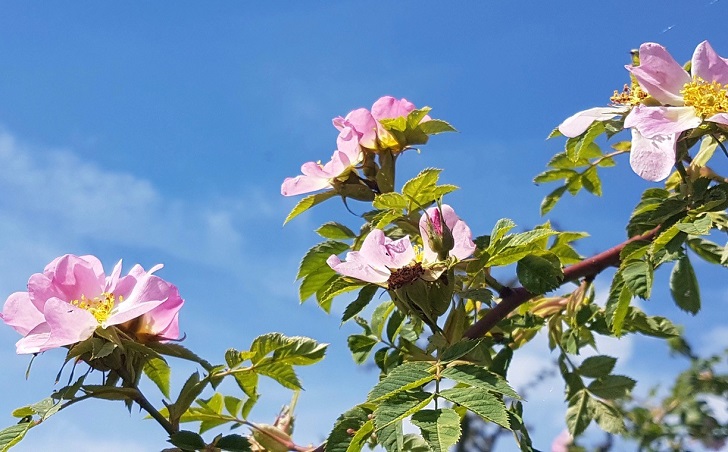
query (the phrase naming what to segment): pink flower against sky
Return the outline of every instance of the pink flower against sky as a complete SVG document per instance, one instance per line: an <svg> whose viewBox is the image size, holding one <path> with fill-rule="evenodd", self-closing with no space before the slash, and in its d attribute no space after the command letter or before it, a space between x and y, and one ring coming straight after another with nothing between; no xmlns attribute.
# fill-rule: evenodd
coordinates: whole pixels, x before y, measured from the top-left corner
<svg viewBox="0 0 728 452"><path fill-rule="evenodd" d="M133 333L138 336L155 337L160 340L179 339L178 312L184 302L175 286L152 274L163 266L159 264L147 272L140 265L135 265L127 276L121 277L121 260L114 268L111 275L106 276L100 261L94 256L64 255L49 263L43 272L32 275L28 282L28 292L15 292L6 300L0 318L24 337L16 343L17 353L35 353L80 342L90 337L98 327L122 326L133 323Z"/></svg>
<svg viewBox="0 0 728 452"><path fill-rule="evenodd" d="M407 117L410 113L416 109L415 105L404 98L398 99L391 96L383 96L374 103L370 111L364 108L360 108L352 111L345 117L338 117L333 119L334 126L343 133L343 130L347 127L351 127L359 136L361 146L370 149L379 149L378 143L389 143L392 139L391 135L381 126L380 121L386 119L392 119L402 117ZM429 120L430 116L425 116L422 120L422 122Z"/></svg>
<svg viewBox="0 0 728 452"><path fill-rule="evenodd" d="M628 105L592 108L578 113L564 121L559 127L559 132L568 137L575 137L583 133L595 121L605 121L628 112L623 127L632 129L632 140L630 163L636 173L647 180L658 181L667 178L675 163L676 143L680 133L699 126L705 121L728 126L728 61L717 54L705 40L695 49L691 62L691 73L687 72L661 45L654 43L643 43L639 49L640 62L638 66L624 66L632 73L639 84L638 88L662 105L645 105L638 97Z"/></svg>
<svg viewBox="0 0 728 452"><path fill-rule="evenodd" d="M303 164L301 168L302 175L285 179L281 187L281 194L285 196L291 196L315 191L333 186L334 179L345 178L355 165L362 161L363 156L359 141L359 137L355 130L347 126L342 128L337 140L338 149L334 152L330 161L323 165L316 162L308 162Z"/></svg>
<svg viewBox="0 0 728 452"><path fill-rule="evenodd" d="M471 256L475 250L476 246L472 240L472 232L466 223L458 217L453 208L449 205L443 204L441 208L433 207L427 209L425 214L423 214L419 222L419 227L421 235L423 239L423 260L426 262L435 262L438 258L438 252L430 247L430 228L427 226L429 221L432 225L432 232L441 237L443 236L443 220L445 226L447 226L453 239L453 247L448 252L449 256L462 260Z"/></svg>

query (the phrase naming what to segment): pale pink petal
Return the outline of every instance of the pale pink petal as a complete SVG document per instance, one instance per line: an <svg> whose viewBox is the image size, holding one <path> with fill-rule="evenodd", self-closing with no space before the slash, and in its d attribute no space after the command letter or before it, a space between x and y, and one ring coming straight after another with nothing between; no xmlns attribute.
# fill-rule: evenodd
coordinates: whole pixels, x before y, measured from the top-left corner
<svg viewBox="0 0 728 452"><path fill-rule="evenodd" d="M332 186L327 179L299 175L294 178L286 178L282 184L281 189L281 194L284 196L292 196L315 191Z"/></svg>
<svg viewBox="0 0 728 452"><path fill-rule="evenodd" d="M670 135L682 132L689 129L698 127L703 121L697 116L693 107L656 107L637 105L629 114L625 119L624 128L634 128L638 129L641 135L648 138L660 135Z"/></svg>
<svg viewBox="0 0 728 452"><path fill-rule="evenodd" d="M42 312L46 301L52 297L65 298L66 296L63 291L60 290L46 274L37 273L30 276L28 283L28 291L31 302L35 305L38 310Z"/></svg>
<svg viewBox="0 0 728 452"><path fill-rule="evenodd" d="M343 275L363 281L378 284L386 283L391 273L387 270L376 269L369 264L358 251L347 252L346 260L342 261L335 255L330 256L327 260L327 264L335 271Z"/></svg>
<svg viewBox="0 0 728 452"><path fill-rule="evenodd" d="M376 148L377 135L376 137L377 122L370 111L364 108L360 108L350 112L346 117L343 123L345 125L351 127L360 135L359 140L361 146L372 149Z"/></svg>
<svg viewBox="0 0 728 452"><path fill-rule="evenodd" d="M449 254L457 259L462 260L472 256L476 248L476 246L472 239L472 233L468 225L464 221L460 220L451 228L454 240L454 246Z"/></svg>
<svg viewBox="0 0 728 452"><path fill-rule="evenodd" d="M450 230L453 236L454 241L454 245L453 249L449 251L449 255L461 260L470 257L475 250L476 246L472 240L472 232L465 222L459 218L452 207L444 203L441 207L442 214L445 224ZM423 260L426 262L434 262L438 260L438 254L430 248L427 238L428 229L427 224L428 215L434 223L439 215L438 207L431 207L422 216L419 223L420 232L423 238Z"/></svg>
<svg viewBox="0 0 728 452"><path fill-rule="evenodd" d="M371 110L371 115L377 120L402 117L406 117L411 112L415 110L415 106L405 98L399 100L391 96L383 96L374 103Z"/></svg>
<svg viewBox="0 0 728 452"><path fill-rule="evenodd" d="M359 136L355 130L350 127L344 127L337 138L337 150L345 154L349 160L350 164L354 165L362 161L363 155L361 147L359 143Z"/></svg>
<svg viewBox="0 0 728 452"><path fill-rule="evenodd" d="M26 335L32 330L40 324L45 322L44 316L32 302L28 292L16 292L9 296L4 305L2 313L0 313L0 318L8 325L22 335Z"/></svg>
<svg viewBox="0 0 728 452"><path fill-rule="evenodd" d="M139 280L132 291L126 299L115 306L110 315L102 324L103 327L114 325L121 324L146 314L166 302L170 294L169 283L156 276L147 274Z"/></svg>
<svg viewBox="0 0 728 452"><path fill-rule="evenodd" d="M577 113L568 118L559 125L558 129L565 137L577 137L586 131L593 122L598 121L606 121L611 119L628 111L627 107L595 107Z"/></svg>
<svg viewBox="0 0 728 452"><path fill-rule="evenodd" d="M382 230L376 229L369 233L362 244L360 251L362 257L373 266L378 267L382 266L391 269L400 268L409 264L415 259L416 255L408 235L398 240L393 240L387 237Z"/></svg>
<svg viewBox="0 0 728 452"><path fill-rule="evenodd" d="M728 84L728 62L719 56L714 50L708 41L702 41L696 48L692 58L691 67L691 72L694 77L698 77L709 82L716 81L723 85Z"/></svg>
<svg viewBox="0 0 728 452"><path fill-rule="evenodd" d="M719 113L715 115L714 115L709 118L706 119L706 121L717 123L723 125L728 125L728 113Z"/></svg>
<svg viewBox="0 0 728 452"><path fill-rule="evenodd" d="M112 271L111 275L107 276L105 285L104 292L115 293L115 289L120 281L120 277L122 268L122 260L119 260Z"/></svg>
<svg viewBox="0 0 728 452"><path fill-rule="evenodd" d="M19 340L16 344L16 353L21 354L40 353L42 345L46 344L50 336L50 328L47 323L42 323L37 326L24 337Z"/></svg>
<svg viewBox="0 0 728 452"><path fill-rule="evenodd" d="M348 156L348 155L343 152L336 150L333 154L331 160L324 165L322 170L325 177L330 179L341 176L353 165Z"/></svg>
<svg viewBox="0 0 728 452"><path fill-rule="evenodd" d="M80 299L83 294L88 298L92 298L101 294L105 287L105 276L99 260L92 256L86 256L64 255L56 263L52 276L46 273L52 280L54 285L66 295L62 298L66 300Z"/></svg>
<svg viewBox="0 0 728 452"><path fill-rule="evenodd" d="M165 339L178 339L180 335L178 320L179 311L185 302L180 296L177 287L157 277L158 288L166 294L166 301L142 316L141 324L138 330L139 332L151 335L159 336Z"/></svg>
<svg viewBox="0 0 728 452"><path fill-rule="evenodd" d="M667 51L663 46L655 43L645 43L640 46L639 52L640 66L625 66L635 77L646 92L663 104L678 106L683 106L683 96L680 92L685 84L691 82L691 77L682 67Z"/></svg>
<svg viewBox="0 0 728 452"><path fill-rule="evenodd" d="M50 335L44 345L40 347L40 351L44 351L50 349L72 344L82 341L90 337L99 325L95 317L88 311L77 307L57 298L52 298L46 302L44 314L50 331Z"/></svg>
<svg viewBox="0 0 728 452"><path fill-rule="evenodd" d="M635 173L646 180L655 181L660 181L669 176L675 163L675 147L677 135L665 135L648 138L641 135L638 130L633 128L632 131L632 140L630 156L630 164Z"/></svg>

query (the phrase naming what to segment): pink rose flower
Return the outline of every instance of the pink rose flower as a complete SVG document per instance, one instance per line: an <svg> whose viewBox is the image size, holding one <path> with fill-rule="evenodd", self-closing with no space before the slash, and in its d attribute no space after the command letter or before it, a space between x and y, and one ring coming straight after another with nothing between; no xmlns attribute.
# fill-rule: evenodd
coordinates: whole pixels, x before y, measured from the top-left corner
<svg viewBox="0 0 728 452"><path fill-rule="evenodd" d="M438 243L449 242L448 235L452 240L447 251L448 255L457 259L462 260L471 256L475 250L476 246L472 240L472 232L466 223L459 218L451 206L444 204L440 208L434 207L427 209L425 214L423 214L419 222L419 227L421 235L423 239L423 261L428 262L434 262L438 260L438 251L432 248L432 243Z"/></svg>
<svg viewBox="0 0 728 452"><path fill-rule="evenodd" d="M28 292L15 292L6 299L0 318L24 337L16 343L17 354L36 353L76 343L91 337L96 329L116 325L129 330L138 337L172 340L179 338L178 313L184 302L180 296L177 287L152 274L163 266L159 264L147 272L140 265L135 265L127 276L121 277L121 260L114 268L111 275L106 276L100 261L94 256L64 255L54 260L46 266L43 272L32 275L28 282Z"/></svg>

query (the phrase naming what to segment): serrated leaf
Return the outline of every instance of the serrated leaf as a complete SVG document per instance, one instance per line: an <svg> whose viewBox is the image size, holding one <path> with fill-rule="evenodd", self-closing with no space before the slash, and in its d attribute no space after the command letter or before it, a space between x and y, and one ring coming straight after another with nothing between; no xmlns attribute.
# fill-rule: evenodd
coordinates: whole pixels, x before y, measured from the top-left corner
<svg viewBox="0 0 728 452"><path fill-rule="evenodd" d="M328 283L326 288L320 296L318 291L317 294L317 301L320 307L326 312L330 312L331 304L334 298L342 294L359 289L367 285L369 283L357 280L353 280L343 276L339 276Z"/></svg>
<svg viewBox="0 0 728 452"><path fill-rule="evenodd" d="M371 321L370 323L372 332L376 337L381 339L384 326L386 321L388 317L394 309L394 305L392 301L386 301L377 306L372 314Z"/></svg>
<svg viewBox="0 0 728 452"><path fill-rule="evenodd" d="M393 369L372 389L367 397L367 402L379 402L395 395L401 392L420 387L426 383L432 381L435 377L431 370L433 366L431 363L420 361L407 362Z"/></svg>
<svg viewBox="0 0 728 452"><path fill-rule="evenodd" d="M183 450L198 450L206 447L206 443L200 435L194 432L182 430L181 431L171 434L168 442Z"/></svg>
<svg viewBox="0 0 728 452"><path fill-rule="evenodd" d="M375 336L369 335L350 335L347 340L348 346L353 356L355 362L359 364L363 363L368 357L372 349L380 340Z"/></svg>
<svg viewBox="0 0 728 452"><path fill-rule="evenodd" d="M422 193L434 187L439 179L439 175L442 170L433 168L426 168L413 178L405 183L402 189L402 193L405 198L409 197L413 199L418 200Z"/></svg>
<svg viewBox="0 0 728 452"><path fill-rule="evenodd" d="M589 386L588 384L588 390L596 396L606 399L616 399L624 397L631 391L636 383L635 380L625 376L617 375L608 375L593 381Z"/></svg>
<svg viewBox="0 0 728 452"><path fill-rule="evenodd" d="M614 334L618 337L622 334L622 330L626 315L629 309L632 297L632 293L625 287L621 272L617 272L614 277L611 285L608 299L606 304L607 322L610 326Z"/></svg>
<svg viewBox="0 0 728 452"><path fill-rule="evenodd" d="M346 449L346 452L357 452L361 451L364 445L368 440L371 436L374 431L374 424L373 420L369 420L362 425L351 438L351 442ZM328 452L328 443L326 449Z"/></svg>
<svg viewBox="0 0 728 452"><path fill-rule="evenodd" d="M379 286L372 284L367 284L360 290L356 299L348 305L344 311L341 322L342 324L361 312L371 301L379 288Z"/></svg>
<svg viewBox="0 0 728 452"><path fill-rule="evenodd" d="M721 259L724 249L724 248L711 241L699 238L692 238L686 241L688 245L696 254L709 263L721 265L722 264Z"/></svg>
<svg viewBox="0 0 728 452"><path fill-rule="evenodd" d="M446 452L459 440L461 432L460 417L454 410L446 408L447 409L427 410L422 410L413 414L411 420L413 424L420 428L423 437L430 447L433 452Z"/></svg>
<svg viewBox="0 0 728 452"><path fill-rule="evenodd" d="M350 239L355 238L356 234L347 227L346 226L336 222L327 222L321 226L315 231L324 238L335 240Z"/></svg>
<svg viewBox="0 0 728 452"><path fill-rule="evenodd" d="M28 430L37 425L37 423L31 421L13 425L2 430L0 430L0 452L5 452L22 440L28 431Z"/></svg>
<svg viewBox="0 0 728 452"><path fill-rule="evenodd" d="M469 340L465 339L467 340L462 340L450 346L444 350L438 356L439 360L443 362L447 362L451 361L456 360L466 355L472 351L480 345L481 341L477 340Z"/></svg>
<svg viewBox="0 0 728 452"><path fill-rule="evenodd" d="M299 299L302 303L310 297L324 288L330 281L332 282L340 276L332 269L327 265L322 266L316 271L304 277L299 288Z"/></svg>
<svg viewBox="0 0 728 452"><path fill-rule="evenodd" d="M578 173L572 169L558 168L547 170L539 174L534 178L533 182L538 184L539 183L543 183L566 179L573 176Z"/></svg>
<svg viewBox="0 0 728 452"><path fill-rule="evenodd" d="M330 240L316 245L307 251L300 263L296 278L297 280L313 273L319 272L322 267L329 268L325 261L332 255L337 255L349 249L349 245L343 242Z"/></svg>
<svg viewBox="0 0 728 452"><path fill-rule="evenodd" d="M440 374L444 377L466 385L479 388L499 394L507 396L520 401L521 397L508 384L501 376L486 369L472 364L459 364L446 369Z"/></svg>
<svg viewBox="0 0 728 452"><path fill-rule="evenodd" d="M433 135L446 132L455 132L457 131L453 126L446 122L442 120L436 119L432 119L425 122L420 123L419 127L425 134L429 135Z"/></svg>
<svg viewBox="0 0 728 452"><path fill-rule="evenodd" d="M601 401L593 400L590 403L594 413L594 418L599 426L606 432L619 435L620 434L624 434L626 430L623 417L615 408Z"/></svg>
<svg viewBox="0 0 728 452"><path fill-rule="evenodd" d="M575 437L581 434L591 422L593 415L589 402L590 398L588 394L585 390L579 390L574 396L569 399L569 405L566 414L566 421L569 432Z"/></svg>
<svg viewBox="0 0 728 452"><path fill-rule="evenodd" d="M171 371L169 366L163 359L157 358L153 358L146 361L143 368L144 373L159 389L166 398L170 397L169 393L170 389L170 381Z"/></svg>
<svg viewBox="0 0 728 452"><path fill-rule="evenodd" d="M222 437L215 443L215 447L222 449L223 451L238 452L246 452L252 450L248 439L242 435L236 434L230 434Z"/></svg>
<svg viewBox="0 0 728 452"><path fill-rule="evenodd" d="M448 389L440 392L440 396L452 402L463 406L487 421L493 422L506 429L510 430L507 411L503 402L489 391L481 388L471 387L466 388L458 388Z"/></svg>
<svg viewBox="0 0 728 452"><path fill-rule="evenodd" d="M394 192L387 193L383 193L376 196L372 204L374 208L382 210L389 209L393 209L402 210L407 209L408 205L408 199L401 194Z"/></svg>
<svg viewBox="0 0 728 452"><path fill-rule="evenodd" d="M514 222L507 218L502 218L497 221L492 230L490 237L490 243L493 244L498 242L512 229L516 226Z"/></svg>
<svg viewBox="0 0 728 452"><path fill-rule="evenodd" d="M712 220L710 216L705 214L691 222L687 220L681 221L680 223L674 224L676 228L690 235L705 235L709 234L712 227Z"/></svg>
<svg viewBox="0 0 728 452"><path fill-rule="evenodd" d="M303 389L299 380L291 364L270 362L272 363L268 365L255 367L258 374L267 376L273 379L281 385L286 388L294 390L298 390Z"/></svg>
<svg viewBox="0 0 728 452"><path fill-rule="evenodd" d="M516 272L519 280L524 288L535 294L544 294L559 287L563 281L564 276L559 259L551 253L545 253L541 255L528 255L518 261Z"/></svg>
<svg viewBox="0 0 728 452"><path fill-rule="evenodd" d="M233 396L226 395L224 398L224 405L227 413L236 418L239 412L240 412L243 405L243 400Z"/></svg>
<svg viewBox="0 0 728 452"><path fill-rule="evenodd" d="M700 310L701 304L699 287L697 278L694 270L687 255L682 255L676 262L671 273L670 280L670 288L672 296L677 306L684 311L694 315Z"/></svg>
<svg viewBox="0 0 728 452"><path fill-rule="evenodd" d="M582 184L586 190L593 194L597 196L602 196L602 190L601 181L598 174L596 166L592 166L584 172L581 176Z"/></svg>
<svg viewBox="0 0 728 452"><path fill-rule="evenodd" d="M394 395L383 400L377 407L374 412L374 420L377 431L391 425L405 418L427 406L433 399L435 395L422 391L408 391L406 392L399 392Z"/></svg>
<svg viewBox="0 0 728 452"><path fill-rule="evenodd" d="M644 299L649 298L651 290L653 278L653 270L649 263L644 261L633 261L626 264L621 272L625 287L629 289L631 293Z"/></svg>
<svg viewBox="0 0 728 452"><path fill-rule="evenodd" d="M284 225L290 221L297 216L314 206L335 196L336 192L333 190L323 192L312 195L307 196L299 201L294 207L288 215L284 221Z"/></svg>
<svg viewBox="0 0 728 452"><path fill-rule="evenodd" d="M145 345L161 355L182 359L200 364L205 370L210 371L214 366L210 363L183 346L179 344L173 343L150 342Z"/></svg>
<svg viewBox="0 0 728 452"><path fill-rule="evenodd" d="M542 200L540 207L540 213L542 216L546 214L552 210L563 195L567 189L567 185L562 185L564 186L559 187L554 190Z"/></svg>
<svg viewBox="0 0 728 452"><path fill-rule="evenodd" d="M578 369L579 374L585 377L592 378L599 378L608 375L613 369L617 360L613 357L602 355L590 357L584 360Z"/></svg>

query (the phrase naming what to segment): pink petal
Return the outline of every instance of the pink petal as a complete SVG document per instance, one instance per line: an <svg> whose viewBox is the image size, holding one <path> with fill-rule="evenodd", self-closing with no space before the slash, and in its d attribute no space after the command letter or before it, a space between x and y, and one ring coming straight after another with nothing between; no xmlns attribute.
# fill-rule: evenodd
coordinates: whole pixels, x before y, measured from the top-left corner
<svg viewBox="0 0 728 452"><path fill-rule="evenodd" d="M351 127L360 135L359 140L361 146L372 149L376 148L376 142L377 136L376 134L377 122L368 109L360 108L352 111L347 115L343 124Z"/></svg>
<svg viewBox="0 0 728 452"><path fill-rule="evenodd" d="M44 309L45 302L50 298L55 297L63 299L67 295L59 288L58 288L48 276L44 274L37 273L30 276L28 283L28 291L30 299L37 309L42 312Z"/></svg>
<svg viewBox="0 0 728 452"><path fill-rule="evenodd" d="M606 121L611 119L618 115L622 114L628 111L627 107L596 107L579 112L568 118L559 125L558 129L565 137L576 137L585 132L594 121Z"/></svg>
<svg viewBox="0 0 728 452"><path fill-rule="evenodd" d="M23 338L16 342L16 353L21 354L40 353L42 345L46 344L50 336L50 328L47 323L41 323Z"/></svg>
<svg viewBox="0 0 728 452"><path fill-rule="evenodd" d="M376 229L368 234L362 244L360 251L362 257L371 265L375 267L384 267L390 269L400 268L410 263L415 259L416 255L408 236L402 238L397 240L392 240L386 236L382 230Z"/></svg>
<svg viewBox="0 0 728 452"><path fill-rule="evenodd" d="M632 142L630 156L630 164L635 173L644 179L656 182L664 179L669 176L675 163L675 147L677 135L664 135L647 138L641 135L638 130L633 128L632 131Z"/></svg>
<svg viewBox="0 0 728 452"><path fill-rule="evenodd" d="M40 324L45 322L44 316L32 302L28 292L16 292L9 296L4 305L2 313L0 313L0 318L8 325L24 336Z"/></svg>
<svg viewBox="0 0 728 452"><path fill-rule="evenodd" d="M454 246L449 254L459 260L465 259L469 257L474 253L476 246L472 239L472 233L467 224L464 221L460 220L451 228L454 240Z"/></svg>
<svg viewBox="0 0 728 452"><path fill-rule="evenodd" d="M461 260L470 257L475 250L476 246L472 240L472 232L465 222L459 218L452 207L444 203L441 207L443 219L445 223L452 233L454 241L454 245L453 249L449 251L449 255ZM430 248L427 238L427 216L428 214L433 220L438 213L438 207L432 207L426 210L427 215L422 216L419 223L420 232L423 239L423 261L428 262L434 262L438 260L438 256L436 252Z"/></svg>
<svg viewBox="0 0 728 452"><path fill-rule="evenodd" d="M143 315L139 332L162 337L166 339L178 339L180 336L178 320L179 312L185 301L180 297L177 287L163 280L159 279L158 284L158 288L165 293L166 298L165 302Z"/></svg>
<svg viewBox="0 0 728 452"><path fill-rule="evenodd" d="M377 120L401 117L406 117L411 111L415 110L415 106L405 98L399 100L391 96L383 96L373 104L371 112L372 116Z"/></svg>
<svg viewBox="0 0 728 452"><path fill-rule="evenodd" d="M55 261L55 267L51 273L46 272L47 276L51 277L54 286L64 293L65 297L60 297L66 300L80 299L83 294L88 298L96 297L102 293L106 285L105 276L103 269L99 260L93 256L84 256L66 255Z"/></svg>
<svg viewBox="0 0 728 452"><path fill-rule="evenodd" d="M709 82L716 81L723 85L728 84L728 62L718 55L707 41L703 41L696 48L692 58L691 66L691 70L693 77L698 77Z"/></svg>
<svg viewBox="0 0 728 452"><path fill-rule="evenodd" d="M126 300L117 304L112 311L110 316L102 323L103 327L120 324L127 322L148 313L162 304L166 302L170 294L170 284L158 277L148 274L139 280Z"/></svg>
<svg viewBox="0 0 728 452"><path fill-rule="evenodd" d="M390 273L387 269L381 270L373 267L363 259L360 253L356 251L347 252L346 261L342 261L335 255L330 256L327 260L327 264L335 271L343 275L363 281L378 284L383 284L389 279Z"/></svg>
<svg viewBox="0 0 728 452"><path fill-rule="evenodd" d="M656 107L637 105L629 114L625 119L624 128L636 128L642 136L649 138L660 135L670 135L679 133L692 128L698 127L703 121L695 114L695 109L692 107Z"/></svg>
<svg viewBox="0 0 728 452"><path fill-rule="evenodd" d="M728 113L719 113L711 117L706 119L706 121L717 123L723 125L728 125Z"/></svg>
<svg viewBox="0 0 728 452"><path fill-rule="evenodd" d="M331 186L328 180L309 176L300 175L293 178L286 178L282 184L281 189L281 194L284 196L292 196L315 191Z"/></svg>
<svg viewBox="0 0 728 452"><path fill-rule="evenodd" d="M57 298L51 298L46 304L44 313L50 332L47 342L41 346L39 351L44 351L50 349L72 344L82 341L90 337L99 325L95 317L88 311L77 307Z"/></svg>
<svg viewBox="0 0 728 452"><path fill-rule="evenodd" d="M363 155L361 147L359 143L359 136L353 128L349 127L344 127L337 138L337 150L345 154L352 165L356 164L362 161Z"/></svg>
<svg viewBox="0 0 728 452"><path fill-rule="evenodd" d="M641 87L649 94L663 104L678 106L683 106L683 98L680 92L685 84L691 81L690 75L674 59L663 46L655 43L644 43L639 48L640 65L636 67L632 66L625 66L637 79Z"/></svg>

